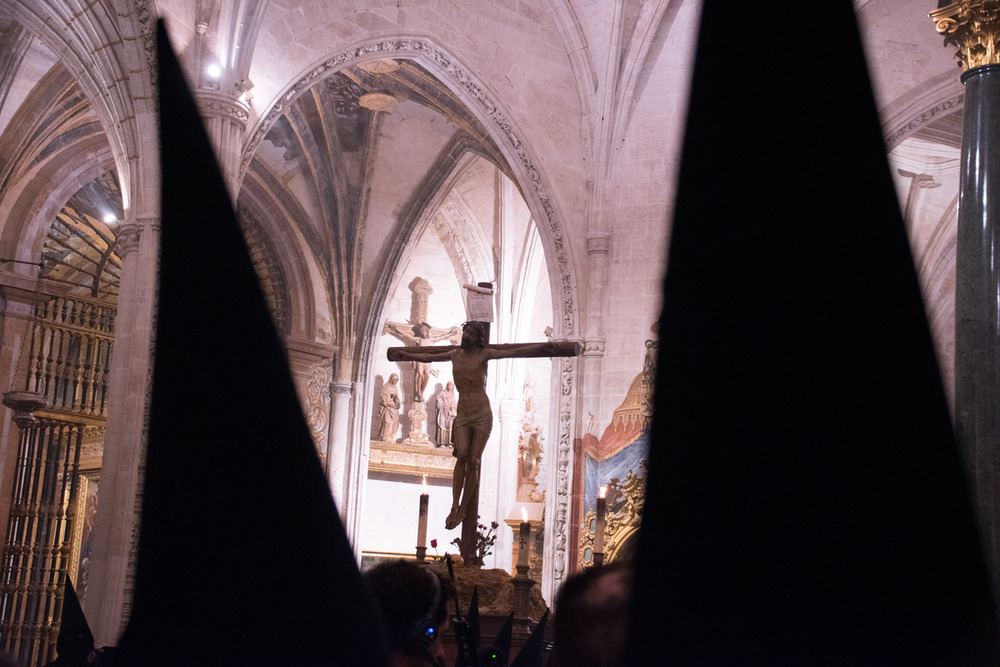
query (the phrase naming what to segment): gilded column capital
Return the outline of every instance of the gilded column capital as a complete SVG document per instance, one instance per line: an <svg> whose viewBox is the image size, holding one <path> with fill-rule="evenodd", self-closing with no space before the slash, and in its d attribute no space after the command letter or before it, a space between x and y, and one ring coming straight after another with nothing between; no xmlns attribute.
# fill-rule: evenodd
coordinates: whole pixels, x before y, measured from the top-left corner
<svg viewBox="0 0 1000 667"><path fill-rule="evenodd" d="M948 5L939 8L929 13L930 18L934 21L937 32L944 36L944 44L958 46L956 56L965 71L984 65L1000 63L1000 49L997 44L1000 39L1000 0L958 0Z"/></svg>

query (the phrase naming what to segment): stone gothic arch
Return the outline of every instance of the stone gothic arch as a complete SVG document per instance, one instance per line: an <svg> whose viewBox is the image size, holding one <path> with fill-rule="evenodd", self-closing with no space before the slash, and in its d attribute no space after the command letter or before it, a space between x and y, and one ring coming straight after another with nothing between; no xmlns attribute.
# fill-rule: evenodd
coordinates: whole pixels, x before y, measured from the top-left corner
<svg viewBox="0 0 1000 667"><path fill-rule="evenodd" d="M365 41L326 57L309 68L283 90L277 101L248 132L239 173L245 174L258 147L274 124L296 97L324 78L349 65L382 58L412 59L429 71L451 89L470 111L488 130L510 167L512 179L519 187L538 228L550 276L553 308L557 316L555 336L577 340L581 335L577 302L577 273L556 202L544 172L524 136L500 100L494 98L473 72L442 46L424 36L398 36ZM553 406L555 428L551 442L552 493L547 507L554 545L546 554L546 579L554 590L564 579L569 556L567 543L572 445L572 426L576 421L577 359L561 359L556 362L555 400ZM371 357L374 320L368 319L357 356L361 361ZM345 509L349 516L357 513L357 489L348 490L349 500ZM363 381L354 401L356 407L370 402ZM354 418L354 439L363 438L362 425ZM359 472L349 463L348 478L356 478ZM355 381L365 375L364 369L357 369ZM345 524L351 529L353 520L348 516ZM361 459L359 452L352 455L351 459Z"/></svg>

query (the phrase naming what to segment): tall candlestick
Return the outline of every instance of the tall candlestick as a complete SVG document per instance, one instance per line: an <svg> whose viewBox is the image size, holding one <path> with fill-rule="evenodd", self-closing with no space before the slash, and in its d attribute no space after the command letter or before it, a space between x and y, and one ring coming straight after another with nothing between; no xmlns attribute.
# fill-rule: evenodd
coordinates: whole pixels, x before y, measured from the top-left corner
<svg viewBox="0 0 1000 667"><path fill-rule="evenodd" d="M599 493L596 503L596 516L594 542L593 550L594 558L594 564L599 565L603 565L604 547L604 537L606 521L606 496L607 486L600 486Z"/></svg>
<svg viewBox="0 0 1000 667"><path fill-rule="evenodd" d="M417 551L418 559L423 560L423 556L426 551L426 544L428 516L429 494L425 491L427 490L426 481L426 474L423 478L423 483L424 493L420 494L419 505L418 522L417 545Z"/></svg>
<svg viewBox="0 0 1000 667"><path fill-rule="evenodd" d="M529 567L530 543L531 525L527 519L527 510L522 506L522 521L519 527L519 539L518 562L518 566Z"/></svg>

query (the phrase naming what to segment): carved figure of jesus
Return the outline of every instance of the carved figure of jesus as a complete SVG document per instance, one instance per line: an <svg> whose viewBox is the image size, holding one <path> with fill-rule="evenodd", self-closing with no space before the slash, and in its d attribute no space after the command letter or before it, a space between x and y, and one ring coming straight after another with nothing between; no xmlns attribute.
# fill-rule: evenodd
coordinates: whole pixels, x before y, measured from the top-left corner
<svg viewBox="0 0 1000 667"><path fill-rule="evenodd" d="M401 340L406 344L418 347L429 346L450 337L452 330L445 332L441 335L433 336L431 325L422 322L412 327L413 335L410 335L394 323L390 322L385 325L384 332L388 332ZM437 375L428 362L414 361L414 383L412 401L424 402L424 394L431 375Z"/></svg>
<svg viewBox="0 0 1000 667"><path fill-rule="evenodd" d="M470 499L478 496L481 458L492 429L493 416L489 399L486 393L487 362L495 358L573 356L579 354L579 343L550 342L496 345L487 345L484 333L487 327L482 322L468 322L464 325L460 346L388 348L387 355L390 361L418 361L423 362L452 361L454 382L459 394L457 412L452 428L453 454L457 459L453 474L453 504L446 521L446 528L451 529L464 522L476 525L479 508L470 506Z"/></svg>

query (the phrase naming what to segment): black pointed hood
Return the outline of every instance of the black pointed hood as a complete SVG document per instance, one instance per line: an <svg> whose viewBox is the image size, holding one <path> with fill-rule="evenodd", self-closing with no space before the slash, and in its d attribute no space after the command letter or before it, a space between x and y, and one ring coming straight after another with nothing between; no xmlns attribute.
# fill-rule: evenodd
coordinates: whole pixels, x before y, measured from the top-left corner
<svg viewBox="0 0 1000 667"><path fill-rule="evenodd" d="M292 382L283 346L272 322L222 178L195 105L161 22L158 29L162 186L160 275L151 415L132 613L116 654L115 667L168 665L384 665L386 658L381 625L358 571L354 556L335 507Z"/></svg>
<svg viewBox="0 0 1000 667"><path fill-rule="evenodd" d="M852 6L848 0L810 6L788 0L760 5L705 0L700 29L664 291L647 496L636 571L631 643L634 659L656 654L664 665L997 664L996 622L991 595L908 242L891 178Z"/></svg>
<svg viewBox="0 0 1000 667"><path fill-rule="evenodd" d="M94 638L72 583L67 575L64 585L64 593L60 619L60 624L56 644L56 660L50 663L48 667L84 667L88 664L87 660L90 653L94 648Z"/></svg>
<svg viewBox="0 0 1000 667"><path fill-rule="evenodd" d="M515 659L510 663L510 667L538 667L541 663L542 652L544 645L544 636L549 616L549 610L547 609L527 640L521 648Z"/></svg>

